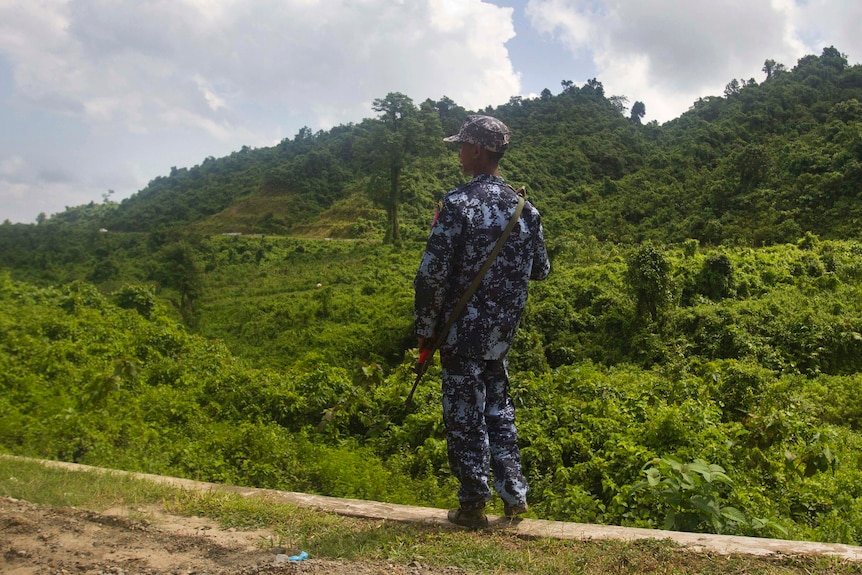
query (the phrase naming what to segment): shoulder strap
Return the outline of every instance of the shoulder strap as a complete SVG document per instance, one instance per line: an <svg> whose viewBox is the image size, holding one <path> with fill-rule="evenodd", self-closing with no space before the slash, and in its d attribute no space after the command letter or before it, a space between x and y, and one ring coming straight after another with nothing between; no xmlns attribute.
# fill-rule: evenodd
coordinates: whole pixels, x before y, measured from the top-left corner
<svg viewBox="0 0 862 575"><path fill-rule="evenodd" d="M518 193L518 204L514 212L502 234L496 243L491 253L470 284L454 308L447 323L438 335L430 352L431 356L440 347L447 336L448 332L463 310L469 300L478 288L487 272L513 230L518 221L524 205L525 201L524 197Z"/></svg>
<svg viewBox="0 0 862 575"><path fill-rule="evenodd" d="M420 380L424 374L433 355L442 344L452 326L480 284L491 265L496 258L518 221L525 203L524 194L526 188L522 188L515 192L518 198L518 204L504 231L496 243L492 251L487 259L455 306L445 326L437 335L433 342L432 346L428 351L426 359L417 365L417 376L404 404L409 405ZM515 190L509 186L510 189Z"/></svg>

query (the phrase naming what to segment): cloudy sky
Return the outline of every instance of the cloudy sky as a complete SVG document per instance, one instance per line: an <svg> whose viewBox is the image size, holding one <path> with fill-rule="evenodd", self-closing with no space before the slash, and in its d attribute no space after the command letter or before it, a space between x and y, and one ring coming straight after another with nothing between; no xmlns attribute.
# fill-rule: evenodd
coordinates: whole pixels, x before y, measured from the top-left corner
<svg viewBox="0 0 862 575"><path fill-rule="evenodd" d="M48 215L92 201L122 200L175 167L190 167L241 148L270 146L308 126L316 131L374 116L370 102L391 92L403 92L416 102L448 96L469 110L507 102L512 95L535 96L546 88L557 95L564 79L579 85L596 76L607 93L646 103L646 120L668 121L682 114L699 96L720 95L732 78L763 80L763 61L771 58L792 68L800 57L834 45L853 65L862 61L862 2L851 0L0 0L0 221L33 223L41 211Z"/></svg>

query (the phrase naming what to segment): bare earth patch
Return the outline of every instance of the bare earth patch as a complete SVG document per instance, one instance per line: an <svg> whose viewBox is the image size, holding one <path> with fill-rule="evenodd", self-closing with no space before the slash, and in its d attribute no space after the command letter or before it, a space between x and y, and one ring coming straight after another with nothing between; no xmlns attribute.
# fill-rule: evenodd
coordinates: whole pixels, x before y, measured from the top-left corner
<svg viewBox="0 0 862 575"><path fill-rule="evenodd" d="M121 575L204 575L310 574L315 575L459 575L466 573L459 568L434 568L420 564L400 565L395 564L320 560L313 558L297 562L285 561L285 554L294 552L273 547L274 534L266 530L246 531L222 528L216 523L206 519L171 515L156 507L136 510L116 509L98 513L76 509L45 507L14 499L0 497L0 572L9 575L54 574Z"/></svg>

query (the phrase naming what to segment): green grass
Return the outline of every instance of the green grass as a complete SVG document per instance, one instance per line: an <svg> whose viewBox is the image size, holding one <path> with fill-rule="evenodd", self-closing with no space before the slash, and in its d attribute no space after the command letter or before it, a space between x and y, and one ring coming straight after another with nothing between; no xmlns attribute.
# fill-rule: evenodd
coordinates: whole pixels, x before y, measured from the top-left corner
<svg viewBox="0 0 862 575"><path fill-rule="evenodd" d="M0 495L48 506L81 508L99 512L117 505L132 506L159 502L172 495L177 490L148 481L134 478L123 474L74 471L65 469L47 467L34 460L13 459L0 456Z"/></svg>
<svg viewBox="0 0 862 575"><path fill-rule="evenodd" d="M349 518L298 507L262 497L247 497L230 492L184 490L118 474L70 470L45 466L35 461L0 457L0 495L48 506L78 508L101 511L111 507L162 504L168 512L180 515L198 515L214 519L227 528L271 528L276 534L275 544L289 550L306 550L312 558L348 560L383 561L406 565L414 561L437 567L454 566L475 573L518 573L534 575L585 574L690 574L713 575L742 574L862 574L862 565L837 559L813 556L776 557L726 556L685 551L669 540L611 541L563 541L548 539L527 539L502 531L467 532L453 527L397 523L387 521Z"/></svg>

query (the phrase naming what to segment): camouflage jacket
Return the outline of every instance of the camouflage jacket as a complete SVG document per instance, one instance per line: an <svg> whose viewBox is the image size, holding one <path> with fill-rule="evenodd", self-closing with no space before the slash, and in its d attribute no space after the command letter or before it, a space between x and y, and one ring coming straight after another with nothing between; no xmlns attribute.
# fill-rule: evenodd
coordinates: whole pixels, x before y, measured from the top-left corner
<svg viewBox="0 0 862 575"><path fill-rule="evenodd" d="M458 301L486 260L515 210L518 201L515 193L501 178L490 175L480 175L446 194L442 200L414 281L415 295L414 319L416 336L433 339L445 325ZM521 318L527 299L528 284L531 279L540 280L548 276L550 269L539 212L527 201L519 220L482 282L453 326L441 348L461 356L493 360L503 359L508 352Z"/></svg>

